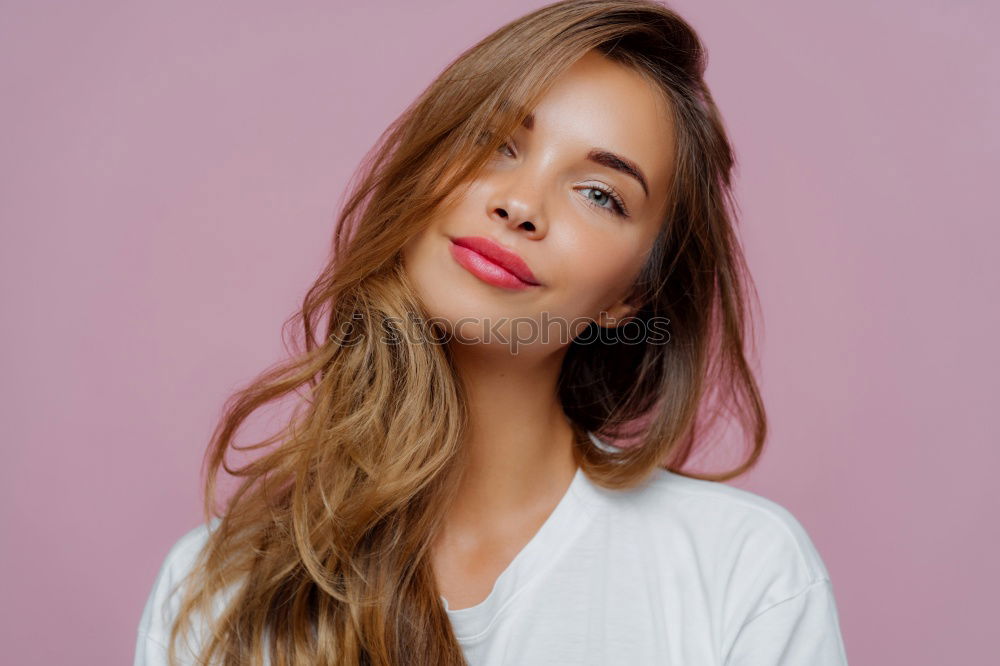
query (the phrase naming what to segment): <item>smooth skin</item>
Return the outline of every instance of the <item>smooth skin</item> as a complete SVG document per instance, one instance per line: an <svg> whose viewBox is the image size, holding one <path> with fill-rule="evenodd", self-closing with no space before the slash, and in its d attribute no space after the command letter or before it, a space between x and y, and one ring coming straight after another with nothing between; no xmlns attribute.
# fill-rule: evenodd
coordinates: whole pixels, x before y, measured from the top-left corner
<svg viewBox="0 0 1000 666"><path fill-rule="evenodd" d="M482 603L500 575L540 528L567 490L577 468L572 455L572 430L557 398L556 381L570 339L566 334L526 340L528 327L499 327L523 336L515 352L507 341L486 340L486 328L502 318L542 321L541 316L577 323L592 319L610 327L635 311L623 300L655 238L665 214L674 150L673 129L665 96L640 75L593 50L562 74L533 110L529 128L521 125L480 174L453 193L427 227L403 249L404 267L431 316L447 322L457 337L449 341L470 400L469 467L432 554L438 587L453 611ZM519 254L528 264L542 285L519 291L489 285L458 264L449 252L450 237L486 236ZM587 158L594 148L615 153L639 167L647 184L648 195L635 177ZM626 205L628 217L618 215L615 200L600 189L612 188Z"/></svg>

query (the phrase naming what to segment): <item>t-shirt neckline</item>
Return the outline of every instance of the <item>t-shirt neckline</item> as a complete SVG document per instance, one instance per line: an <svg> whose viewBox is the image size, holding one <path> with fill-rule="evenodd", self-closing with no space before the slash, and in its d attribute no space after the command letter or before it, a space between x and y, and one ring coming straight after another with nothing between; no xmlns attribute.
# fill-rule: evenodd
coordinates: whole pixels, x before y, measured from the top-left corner
<svg viewBox="0 0 1000 666"><path fill-rule="evenodd" d="M454 610L448 608L447 601L442 594L441 599L457 639L467 644L486 634L507 605L512 602L521 591L556 563L558 557L588 525L593 517L592 505L599 499L599 492L583 471L582 467L578 466L566 491L542 525L497 578L489 595L477 605ZM587 432L593 442L602 449L611 447L598 439L592 433Z"/></svg>

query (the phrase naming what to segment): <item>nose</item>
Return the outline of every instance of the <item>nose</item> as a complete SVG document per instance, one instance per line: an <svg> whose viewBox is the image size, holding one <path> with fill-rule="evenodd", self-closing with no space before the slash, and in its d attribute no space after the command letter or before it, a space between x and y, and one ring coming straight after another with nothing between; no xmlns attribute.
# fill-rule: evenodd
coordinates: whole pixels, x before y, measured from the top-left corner
<svg viewBox="0 0 1000 666"><path fill-rule="evenodd" d="M520 233L526 233L533 238L539 238L545 235L546 226L541 213L542 194L537 186L527 182L527 173L519 177L512 174L506 181L495 189L488 202L488 213L491 219L505 223L508 227Z"/></svg>

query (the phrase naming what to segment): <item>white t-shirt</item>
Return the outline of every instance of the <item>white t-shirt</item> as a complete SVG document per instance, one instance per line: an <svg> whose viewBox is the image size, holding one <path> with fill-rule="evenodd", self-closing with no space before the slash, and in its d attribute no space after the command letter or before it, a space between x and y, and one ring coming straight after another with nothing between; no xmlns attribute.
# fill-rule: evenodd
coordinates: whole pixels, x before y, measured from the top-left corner
<svg viewBox="0 0 1000 666"><path fill-rule="evenodd" d="M470 666L555 666L644 666L839 666L847 663L830 576L806 531L790 512L773 501L723 483L691 479L659 468L643 486L626 491L611 491L594 484L579 468L566 492L543 525L500 575L489 595L475 606L451 611L441 598ZM180 538L166 556L140 620L135 666L165 666L170 622L178 607L168 589L185 574L218 518L211 526L201 525ZM590 434L597 446L611 447Z"/></svg>

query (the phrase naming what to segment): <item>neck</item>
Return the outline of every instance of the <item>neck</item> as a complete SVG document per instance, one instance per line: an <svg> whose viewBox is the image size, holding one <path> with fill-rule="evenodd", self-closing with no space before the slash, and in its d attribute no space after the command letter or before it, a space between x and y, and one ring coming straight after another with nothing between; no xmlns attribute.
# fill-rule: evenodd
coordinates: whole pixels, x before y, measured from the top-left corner
<svg viewBox="0 0 1000 666"><path fill-rule="evenodd" d="M561 497L577 469L573 451L573 429L560 404L556 390L559 371L566 348L546 355L490 350L481 345L456 345L453 355L468 396L470 420L466 442L467 468L447 523L464 527L500 525L505 517L532 512L538 507L551 505Z"/></svg>

